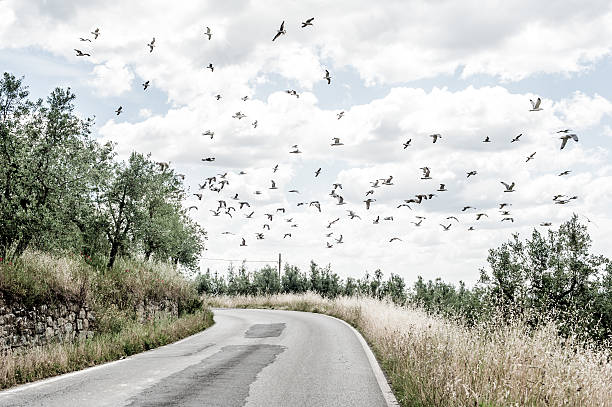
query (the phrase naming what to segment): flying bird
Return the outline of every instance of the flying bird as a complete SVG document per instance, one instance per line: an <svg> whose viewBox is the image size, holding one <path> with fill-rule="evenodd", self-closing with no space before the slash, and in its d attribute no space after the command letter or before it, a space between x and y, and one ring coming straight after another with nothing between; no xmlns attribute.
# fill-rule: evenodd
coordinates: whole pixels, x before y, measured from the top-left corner
<svg viewBox="0 0 612 407"><path fill-rule="evenodd" d="M204 35L208 36L208 40L211 40L212 35L211 30L209 27L206 27L206 33L205 31Z"/></svg>
<svg viewBox="0 0 612 407"><path fill-rule="evenodd" d="M440 187L436 190L440 192L447 191L449 191L445 188L445 184L440 184Z"/></svg>
<svg viewBox="0 0 612 407"><path fill-rule="evenodd" d="M212 71L210 72L214 72L214 67L212 63L208 63L210 64L204 68L209 69Z"/></svg>
<svg viewBox="0 0 612 407"><path fill-rule="evenodd" d="M325 70L326 74L325 73L324 79L326 79L329 85L330 83L331 85L331 77L328 70Z"/></svg>
<svg viewBox="0 0 612 407"><path fill-rule="evenodd" d="M423 177L422 175L421 179L431 179L430 174L430 169L427 167L422 167L420 168L423 172Z"/></svg>
<svg viewBox="0 0 612 407"><path fill-rule="evenodd" d="M532 105L532 109L529 110L531 111L541 111L542 109L540 106L541 102L541 98L539 96L535 102L534 101L530 99L531 105Z"/></svg>
<svg viewBox="0 0 612 407"><path fill-rule="evenodd" d="M332 138L333 142L331 145L332 146L340 146L345 144L341 143L339 138Z"/></svg>
<svg viewBox="0 0 612 407"><path fill-rule="evenodd" d="M442 136L441 135L436 133L437 134L430 134L432 135L428 136L433 138L433 143L437 143L435 142L439 139L437 138L442 138Z"/></svg>
<svg viewBox="0 0 612 407"><path fill-rule="evenodd" d="M397 237L394 237L390 239L389 242L390 243L394 241L401 241L403 240Z"/></svg>
<svg viewBox="0 0 612 407"><path fill-rule="evenodd" d="M506 190L505 188L504 192L514 192L515 182L512 182L512 184L508 184L502 181L501 183L505 186Z"/></svg>
<svg viewBox="0 0 612 407"><path fill-rule="evenodd" d="M366 203L366 209L369 210L370 208L371 203L375 201L376 201L376 199L368 198L369 199L362 201Z"/></svg>
<svg viewBox="0 0 612 407"><path fill-rule="evenodd" d="M271 180L271 187L268 189L279 189L276 186L275 181L273 180Z"/></svg>
<svg viewBox="0 0 612 407"><path fill-rule="evenodd" d="M242 242L241 242L240 246L247 246L246 242L244 238L242 238Z"/></svg>
<svg viewBox="0 0 612 407"><path fill-rule="evenodd" d="M95 30L90 33L93 35L94 35L94 39L97 39L100 34L100 30L101 29L97 28Z"/></svg>
<svg viewBox="0 0 612 407"><path fill-rule="evenodd" d="M315 177L318 177L321 172L321 168L318 168L315 172Z"/></svg>
<svg viewBox="0 0 612 407"><path fill-rule="evenodd" d="M488 217L488 215L484 213L479 213L475 215L477 216L476 220L480 220L482 216L484 216Z"/></svg>
<svg viewBox="0 0 612 407"><path fill-rule="evenodd" d="M519 140L522 135L522 133L521 133L511 140L511 143L519 141Z"/></svg>
<svg viewBox="0 0 612 407"><path fill-rule="evenodd" d="M150 81L149 80L145 81L142 85L144 90L146 90L150 85Z"/></svg>
<svg viewBox="0 0 612 407"><path fill-rule="evenodd" d="M314 17L308 19L304 22L302 22L302 28L304 28L308 26L312 26L313 25L312 22L314 19Z"/></svg>
<svg viewBox="0 0 612 407"><path fill-rule="evenodd" d="M286 34L286 30L284 28L284 22L285 24L284 20L280 26L280 27L277 31L277 32L272 41L275 41L280 35L284 35Z"/></svg>
<svg viewBox="0 0 612 407"><path fill-rule="evenodd" d="M473 170L468 172L467 173L467 178L471 177L469 176L473 176L477 175L477 171Z"/></svg>
<svg viewBox="0 0 612 407"><path fill-rule="evenodd" d="M559 176L570 175L568 174L572 171L571 170L567 170L565 171L564 171L558 174L558 176Z"/></svg>
<svg viewBox="0 0 612 407"><path fill-rule="evenodd" d="M92 56L88 53L84 53L80 50L76 49L74 49L76 51L76 55L77 57L88 56Z"/></svg>
<svg viewBox="0 0 612 407"><path fill-rule="evenodd" d="M536 153L536 152L532 153L531 155L526 158L526 162L528 162L533 159L534 159L534 157Z"/></svg>
<svg viewBox="0 0 612 407"><path fill-rule="evenodd" d="M404 144L403 142L403 144L405 150L408 146L409 148L410 142L411 144L412 139L407 140Z"/></svg>
<svg viewBox="0 0 612 407"><path fill-rule="evenodd" d="M349 214L349 217L352 219L357 218L361 219L360 216L357 215L354 211L350 210L348 210Z"/></svg>
<svg viewBox="0 0 612 407"><path fill-rule="evenodd" d="M248 117L239 111L237 112L231 117L236 118L239 120L245 117Z"/></svg>
<svg viewBox="0 0 612 407"><path fill-rule="evenodd" d="M215 158L213 157L209 157L205 158L200 159L205 162L211 162L215 161Z"/></svg>
<svg viewBox="0 0 612 407"><path fill-rule="evenodd" d="M207 130L201 134L204 136L210 136L210 139L213 139L215 133L213 132L215 131Z"/></svg>
<svg viewBox="0 0 612 407"><path fill-rule="evenodd" d="M83 42L91 42L91 39L85 38L80 37L79 40Z"/></svg>
<svg viewBox="0 0 612 407"><path fill-rule="evenodd" d="M150 49L150 53L152 52L155 46L155 37L153 37L151 42L148 44L147 45Z"/></svg>
<svg viewBox="0 0 612 407"><path fill-rule="evenodd" d="M452 224L450 224L446 226L442 224L439 225L442 226L442 227L444 231L448 231L450 228Z"/></svg>
<svg viewBox="0 0 612 407"><path fill-rule="evenodd" d="M485 136L487 137L482 141L486 143L487 143L491 142L489 136Z"/></svg>
<svg viewBox="0 0 612 407"><path fill-rule="evenodd" d="M252 124L253 127L256 128L257 128L258 124L258 120L255 120Z"/></svg>
<svg viewBox="0 0 612 407"><path fill-rule="evenodd" d="M569 139L572 139L577 142L578 140L578 136L575 134L567 134L559 138L562 140L561 149L560 147L561 151L566 145Z"/></svg>
<svg viewBox="0 0 612 407"><path fill-rule="evenodd" d="M337 114L337 119L339 120L344 116L345 112L343 111L341 111L341 112Z"/></svg>

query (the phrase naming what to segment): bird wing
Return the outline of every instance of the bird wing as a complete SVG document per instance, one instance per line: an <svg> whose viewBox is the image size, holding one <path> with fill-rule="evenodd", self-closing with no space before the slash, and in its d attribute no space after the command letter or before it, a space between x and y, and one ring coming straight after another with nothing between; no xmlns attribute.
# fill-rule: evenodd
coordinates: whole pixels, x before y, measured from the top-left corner
<svg viewBox="0 0 612 407"><path fill-rule="evenodd" d="M501 183L505 186L506 189L510 189L511 188L510 185L502 181Z"/></svg>
<svg viewBox="0 0 612 407"><path fill-rule="evenodd" d="M578 141L578 136L575 134L570 134L570 138L571 136L574 141Z"/></svg>
<svg viewBox="0 0 612 407"><path fill-rule="evenodd" d="M565 146L567 144L568 138L562 137L561 140L562 138L562 143L560 149L562 150Z"/></svg>
<svg viewBox="0 0 612 407"><path fill-rule="evenodd" d="M272 41L276 41L274 40L276 39L281 35L280 32L277 32L277 33L274 37Z"/></svg>
<svg viewBox="0 0 612 407"><path fill-rule="evenodd" d="M306 20L307 23L311 23L314 19L314 17Z"/></svg>
<svg viewBox="0 0 612 407"><path fill-rule="evenodd" d="M534 106L534 109L538 109L541 103L541 99L539 96Z"/></svg>
<svg viewBox="0 0 612 407"><path fill-rule="evenodd" d="M284 29L284 21L283 21L280 27L280 30L283 31Z"/></svg>

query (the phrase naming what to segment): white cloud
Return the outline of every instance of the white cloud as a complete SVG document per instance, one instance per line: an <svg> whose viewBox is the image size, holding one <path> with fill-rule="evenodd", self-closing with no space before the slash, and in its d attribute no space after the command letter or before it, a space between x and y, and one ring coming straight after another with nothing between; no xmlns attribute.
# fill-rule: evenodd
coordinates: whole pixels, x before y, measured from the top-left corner
<svg viewBox="0 0 612 407"><path fill-rule="evenodd" d="M122 64L119 60L113 59L101 65L95 66L92 72L94 78L89 81L90 85L94 87L96 91L99 95L104 97L109 96L119 96L130 89L134 76L130 69Z"/></svg>

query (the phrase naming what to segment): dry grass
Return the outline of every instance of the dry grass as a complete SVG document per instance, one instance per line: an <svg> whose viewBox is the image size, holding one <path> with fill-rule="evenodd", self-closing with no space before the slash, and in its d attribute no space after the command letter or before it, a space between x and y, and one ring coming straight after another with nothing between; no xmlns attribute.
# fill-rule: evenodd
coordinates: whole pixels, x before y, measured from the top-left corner
<svg viewBox="0 0 612 407"><path fill-rule="evenodd" d="M563 341L556 335L554 327L548 325L530 333L520 322L507 326L492 324L469 329L444 319L432 317L417 309L400 307L390 303L366 298L348 298L326 299L314 294L299 295L281 295L266 297L211 297L206 299L212 306L233 307L267 307L325 313L345 320L359 329L375 351L402 406L612 406L612 355L610 351L594 350L569 340Z"/></svg>
<svg viewBox="0 0 612 407"><path fill-rule="evenodd" d="M0 365L0 389L81 369L114 360L173 342L206 329L213 324L212 312L206 310L178 318L157 320L148 324L133 323L116 334L102 334L88 340L81 340L73 343L55 344L30 349L24 352L9 353L0 357L2 361Z"/></svg>

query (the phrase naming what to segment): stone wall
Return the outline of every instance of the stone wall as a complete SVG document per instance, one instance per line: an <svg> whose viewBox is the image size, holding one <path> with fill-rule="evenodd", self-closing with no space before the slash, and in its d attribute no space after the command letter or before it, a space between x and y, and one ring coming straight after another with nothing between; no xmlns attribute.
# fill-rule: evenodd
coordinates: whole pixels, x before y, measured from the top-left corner
<svg viewBox="0 0 612 407"><path fill-rule="evenodd" d="M96 328L96 320L94 312L85 304L72 303L52 304L27 307L20 303L10 303L0 294L0 354L13 350L48 344L52 342L67 342L82 338L90 338L94 335ZM138 319L141 323L152 320L169 317L178 317L178 306L176 302L168 300L160 301L143 301L134 308Z"/></svg>
<svg viewBox="0 0 612 407"><path fill-rule="evenodd" d="M21 348L42 345L52 342L60 342L71 341L77 338L89 338L93 336L95 328L95 315L87 306L75 303L69 303L42 305L31 307L27 307L19 303L8 303L0 293L0 353Z"/></svg>

